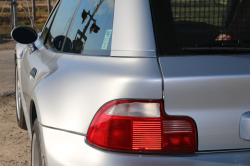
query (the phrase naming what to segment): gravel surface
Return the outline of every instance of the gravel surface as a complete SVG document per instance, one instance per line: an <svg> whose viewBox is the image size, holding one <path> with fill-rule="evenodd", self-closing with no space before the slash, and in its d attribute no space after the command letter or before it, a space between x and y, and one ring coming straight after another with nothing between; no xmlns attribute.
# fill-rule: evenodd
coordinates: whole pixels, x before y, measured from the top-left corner
<svg viewBox="0 0 250 166"><path fill-rule="evenodd" d="M10 166L15 165L30 166L30 155L31 145L29 137L28 132L19 128L18 128L16 120L15 97L15 89L14 91L15 83L15 75L14 54L14 50L13 50L15 43L13 40L0 40L0 166Z"/></svg>

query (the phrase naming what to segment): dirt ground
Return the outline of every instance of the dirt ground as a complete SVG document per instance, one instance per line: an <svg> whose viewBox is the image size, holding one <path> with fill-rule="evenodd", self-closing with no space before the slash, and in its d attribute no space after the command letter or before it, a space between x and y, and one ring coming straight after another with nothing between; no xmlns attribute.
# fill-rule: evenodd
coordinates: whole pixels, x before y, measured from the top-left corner
<svg viewBox="0 0 250 166"><path fill-rule="evenodd" d="M10 39L3 39L1 40L0 38L0 50L14 50L16 42L14 40Z"/></svg>
<svg viewBox="0 0 250 166"><path fill-rule="evenodd" d="M14 49L15 42L12 40L0 40L0 166L13 166L11 165L30 166L30 155L31 145L28 133L26 130L21 130L17 125L16 121L15 98L15 89L14 91L15 83L15 77L14 54Z"/></svg>

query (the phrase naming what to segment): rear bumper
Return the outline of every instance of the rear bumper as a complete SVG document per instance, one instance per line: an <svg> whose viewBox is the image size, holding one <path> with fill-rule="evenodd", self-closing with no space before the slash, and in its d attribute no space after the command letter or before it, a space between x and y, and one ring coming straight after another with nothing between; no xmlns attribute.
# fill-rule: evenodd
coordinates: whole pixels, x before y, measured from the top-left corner
<svg viewBox="0 0 250 166"><path fill-rule="evenodd" d="M86 143L86 137L62 131L51 129L40 125L43 139L44 147L46 158L46 162L48 166L65 165L78 166L76 165L97 166L160 166L164 165L165 166L169 165L170 166L210 166L215 165L215 166L238 165L250 165L250 151L238 152L211 153L207 154L180 155L148 155L132 154L111 152L98 149L94 148L90 146Z"/></svg>

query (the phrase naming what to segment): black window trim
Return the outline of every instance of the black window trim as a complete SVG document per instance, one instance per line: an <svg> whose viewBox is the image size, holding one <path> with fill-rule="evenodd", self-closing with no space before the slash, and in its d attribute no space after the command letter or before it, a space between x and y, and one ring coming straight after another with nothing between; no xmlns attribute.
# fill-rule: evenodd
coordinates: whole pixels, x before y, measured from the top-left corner
<svg viewBox="0 0 250 166"><path fill-rule="evenodd" d="M56 4L53 8L47 20L46 21L44 26L42 30L42 32L43 34L44 30L52 16L55 11L61 0L58 0L56 3ZM47 36L47 35L46 34L46 36Z"/></svg>
<svg viewBox="0 0 250 166"><path fill-rule="evenodd" d="M57 9L55 12L55 14L53 18L52 19L51 24L48 30L48 33L47 33L44 41L43 44L45 47L46 48L54 52L58 52L62 52L63 46L62 49L59 51L60 50L51 49L51 47L50 47L46 44L48 37L49 32L50 32L55 18L58 11L63 0L58 0L57 4L59 5ZM79 4L79 2L82 0L78 0L78 2L76 6L73 14L68 28L67 31L65 39L63 45L65 44L66 38L70 27L74 16L75 14L75 12ZM55 10L56 8L55 6L53 10ZM47 23L50 18L49 18L46 23L47 25ZM52 13L52 11L50 16L51 18Z"/></svg>
<svg viewBox="0 0 250 166"><path fill-rule="evenodd" d="M63 44L61 50L58 52L63 52L63 51L66 41L70 28L74 17L75 17L75 14L77 10L81 0L78 0L78 2L75 9L69 24L69 26L67 30Z"/></svg>
<svg viewBox="0 0 250 166"><path fill-rule="evenodd" d="M58 0L60 1L60 3L56 11L55 10L55 14L53 18L52 19L50 27L49 25L48 33L47 33L44 41L44 45L47 49L48 48L50 47L46 44L48 37L49 34L54 21L56 15L58 11L58 10L60 7L62 0ZM51 48L50 50L52 50Z"/></svg>

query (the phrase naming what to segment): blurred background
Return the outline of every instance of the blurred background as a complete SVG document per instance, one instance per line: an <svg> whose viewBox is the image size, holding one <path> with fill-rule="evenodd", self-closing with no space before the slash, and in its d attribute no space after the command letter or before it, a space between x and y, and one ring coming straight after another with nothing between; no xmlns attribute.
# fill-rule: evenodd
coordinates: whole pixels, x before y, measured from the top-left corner
<svg viewBox="0 0 250 166"><path fill-rule="evenodd" d="M5 38L11 38L10 35L12 29L16 26L34 26L34 29L36 29L35 27L31 22L31 21L28 16L25 12L22 6L23 5L24 7L31 16L35 21L41 31L43 27L51 10L52 10L57 1L58 0L0 0L0 39Z"/></svg>

